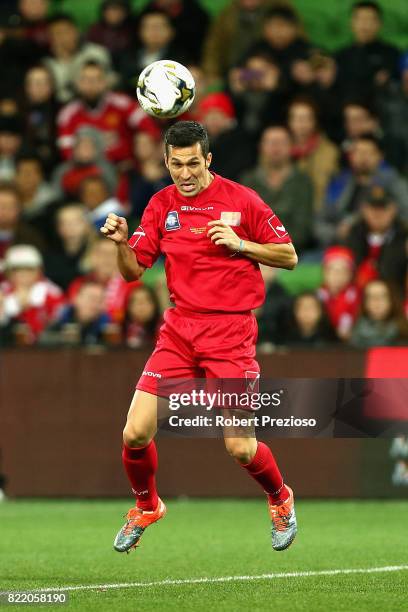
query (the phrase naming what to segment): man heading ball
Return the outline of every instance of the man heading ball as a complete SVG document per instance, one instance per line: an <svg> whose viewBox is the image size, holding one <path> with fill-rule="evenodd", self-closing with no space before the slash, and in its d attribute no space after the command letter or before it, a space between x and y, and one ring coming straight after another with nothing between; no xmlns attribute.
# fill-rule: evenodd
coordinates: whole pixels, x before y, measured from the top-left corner
<svg viewBox="0 0 408 612"><path fill-rule="evenodd" d="M128 511L126 523L116 536L114 547L118 552L126 552L137 545L145 529L165 515L166 509L157 492L155 476L158 462L154 438L157 428L158 383L169 379L220 378L245 379L248 375L259 377L259 368L255 354L257 323L252 311L263 303L265 289L258 263L278 268L293 269L298 260L288 232L278 218L254 191L210 172L211 157L207 133L199 123L182 120L168 129L165 138L165 162L174 184L160 191L152 197L145 210L140 225L129 240L126 220L114 214L108 216L101 232L116 244L119 268L126 281L140 280L146 268L151 267L161 253L165 254L165 269L171 299L175 306L166 310L156 346L138 381L123 434L123 463L136 499L136 506ZM272 525L272 545L275 550L284 550L292 543L297 531L292 490L284 482L271 450L252 436L225 436L226 447L231 456L257 481L266 494Z"/></svg>

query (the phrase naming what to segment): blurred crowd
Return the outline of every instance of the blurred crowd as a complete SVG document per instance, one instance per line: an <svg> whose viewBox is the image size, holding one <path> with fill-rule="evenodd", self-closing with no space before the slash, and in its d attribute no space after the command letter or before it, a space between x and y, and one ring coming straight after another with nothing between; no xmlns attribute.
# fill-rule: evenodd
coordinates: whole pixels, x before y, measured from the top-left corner
<svg viewBox="0 0 408 612"><path fill-rule="evenodd" d="M160 260L156 265L159 271L144 282L125 283L117 270L114 244L102 237L98 231L110 211L127 217L131 230L137 226L151 195L171 182L163 162L163 133L170 123L149 118L136 103L135 88L139 72L154 60L170 58L189 66L197 85L195 103L182 118L200 121L209 130L214 171L255 189L288 227L299 255L298 283L287 284L281 272L263 267L267 293L264 307L258 311L259 342L265 351L281 346L315 347L348 345L359 348L408 344L407 255L408 187L408 53L381 38L383 11L376 2L355 2L349 15L350 45L331 53L310 41L301 18L290 2L263 0L233 0L212 21L197 0L153 0L136 15L127 0L102 0L99 19L83 32L70 14L55 13L55 4L46 0L4 0L0 9L0 346L106 345L139 348L154 343L168 299Z"/></svg>

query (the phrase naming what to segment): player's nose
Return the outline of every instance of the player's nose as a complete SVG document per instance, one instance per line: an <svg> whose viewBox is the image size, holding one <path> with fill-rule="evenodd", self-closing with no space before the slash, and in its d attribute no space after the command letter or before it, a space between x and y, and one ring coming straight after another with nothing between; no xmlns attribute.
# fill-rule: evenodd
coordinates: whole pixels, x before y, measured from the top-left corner
<svg viewBox="0 0 408 612"><path fill-rule="evenodd" d="M191 174L189 168L187 167L183 167L181 172L180 174L180 178L182 179L186 179L190 178Z"/></svg>

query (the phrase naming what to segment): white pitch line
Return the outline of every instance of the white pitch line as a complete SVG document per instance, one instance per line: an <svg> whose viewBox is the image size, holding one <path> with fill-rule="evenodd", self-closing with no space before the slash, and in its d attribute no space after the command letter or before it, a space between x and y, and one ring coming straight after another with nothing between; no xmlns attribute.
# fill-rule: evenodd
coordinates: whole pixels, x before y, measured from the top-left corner
<svg viewBox="0 0 408 612"><path fill-rule="evenodd" d="M274 573L255 575L244 575L179 579L168 579L159 581L104 584L94 585L80 585L60 587L52 587L40 589L35 589L35 592L61 592L91 590L100 590L153 587L158 587L179 585L223 583L247 581L268 580L279 578L296 578L322 576L329 576L353 574L366 574L386 572L407 571L408 565L391 566L364 568L353 568L337 569L317 571L307 571Z"/></svg>

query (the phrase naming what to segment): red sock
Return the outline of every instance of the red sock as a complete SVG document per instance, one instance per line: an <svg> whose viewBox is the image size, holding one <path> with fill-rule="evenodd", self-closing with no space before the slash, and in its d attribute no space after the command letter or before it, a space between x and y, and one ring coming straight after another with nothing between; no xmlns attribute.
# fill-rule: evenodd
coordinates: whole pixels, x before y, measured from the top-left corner
<svg viewBox="0 0 408 612"><path fill-rule="evenodd" d="M284 501L289 497L289 492L284 484L283 479L272 453L268 446L262 442L258 442L256 454L250 463L243 466L254 479L260 484L271 501L275 504L279 502Z"/></svg>
<svg viewBox="0 0 408 612"><path fill-rule="evenodd" d="M139 448L130 448L125 443L123 447L122 458L123 464L137 501L137 505L140 509L148 511L154 511L158 503L158 496L156 488L155 474L158 466L158 460L156 446L153 439L147 446Z"/></svg>

